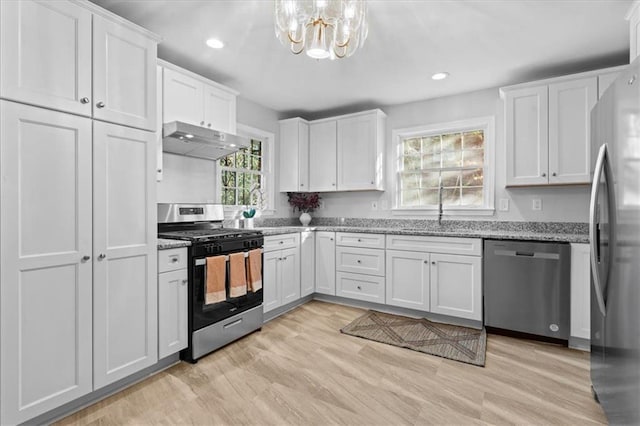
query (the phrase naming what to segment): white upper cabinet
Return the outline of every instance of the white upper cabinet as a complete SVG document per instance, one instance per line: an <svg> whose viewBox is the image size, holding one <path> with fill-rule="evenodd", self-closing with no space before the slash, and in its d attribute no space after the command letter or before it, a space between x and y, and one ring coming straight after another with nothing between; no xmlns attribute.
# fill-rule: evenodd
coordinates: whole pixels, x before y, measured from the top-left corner
<svg viewBox="0 0 640 426"><path fill-rule="evenodd" d="M549 159L548 178L550 184L590 183L590 113L597 100L598 91L597 86L597 78L595 76L549 84Z"/></svg>
<svg viewBox="0 0 640 426"><path fill-rule="evenodd" d="M156 131L156 71L157 45L156 41L137 31L95 15L93 21L93 118L152 131Z"/></svg>
<svg viewBox="0 0 640 426"><path fill-rule="evenodd" d="M363 190L383 190L383 164L385 121L386 116L380 109L319 120L309 122L309 191L322 192Z"/></svg>
<svg viewBox="0 0 640 426"><path fill-rule="evenodd" d="M0 1L0 63L2 67L0 74L0 96L4 98L88 116L92 115L91 60L91 41L92 13L88 10L71 3L62 1L51 2L29 1Z"/></svg>
<svg viewBox="0 0 640 426"><path fill-rule="evenodd" d="M629 22L630 48L630 62L634 62L632 61L640 55L640 2L634 1L631 6L627 14L626 18Z"/></svg>
<svg viewBox="0 0 640 426"><path fill-rule="evenodd" d="M180 121L232 134L236 134L236 104L237 92L169 63L162 61L157 61L163 68L163 123L175 121Z"/></svg>
<svg viewBox="0 0 640 426"><path fill-rule="evenodd" d="M336 120L311 122L309 128L309 190L315 192L323 192L336 191L337 173L337 124Z"/></svg>
<svg viewBox="0 0 640 426"><path fill-rule="evenodd" d="M158 37L89 3L85 5L67 1L26 1L0 1L1 30L0 58L3 68L0 79L0 97L8 99L87 116L113 123L155 131L156 127L156 76L154 70Z"/></svg>
<svg viewBox="0 0 640 426"><path fill-rule="evenodd" d="M378 110L367 113L337 120L337 190L343 191L352 190L383 190L383 176L382 171L384 143L384 114Z"/></svg>
<svg viewBox="0 0 640 426"><path fill-rule="evenodd" d="M279 144L280 160L279 191L284 192L304 192L309 191L309 126L308 122L300 118L294 118L280 121L280 133Z"/></svg>
<svg viewBox="0 0 640 426"><path fill-rule="evenodd" d="M590 112L600 96L616 77L622 67L616 67L514 86L500 89L505 108L506 178L507 186L586 184L590 183L591 152L590 145Z"/></svg>

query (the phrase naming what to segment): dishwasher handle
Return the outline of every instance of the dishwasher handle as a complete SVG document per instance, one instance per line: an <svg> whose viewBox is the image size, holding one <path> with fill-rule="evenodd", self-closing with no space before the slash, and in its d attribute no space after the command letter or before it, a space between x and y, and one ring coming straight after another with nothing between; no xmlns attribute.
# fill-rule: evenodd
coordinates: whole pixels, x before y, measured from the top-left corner
<svg viewBox="0 0 640 426"><path fill-rule="evenodd" d="M560 260L560 253L532 252L528 251L506 250L494 250L494 255L499 256L518 257L522 257L539 259L556 260Z"/></svg>

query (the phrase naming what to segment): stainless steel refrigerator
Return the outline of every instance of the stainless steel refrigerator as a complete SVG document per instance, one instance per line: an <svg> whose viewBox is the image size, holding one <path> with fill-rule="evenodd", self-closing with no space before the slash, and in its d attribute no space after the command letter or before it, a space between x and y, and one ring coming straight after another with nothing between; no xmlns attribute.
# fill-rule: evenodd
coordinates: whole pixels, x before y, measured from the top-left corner
<svg viewBox="0 0 640 426"><path fill-rule="evenodd" d="M640 424L640 62L636 59L606 91L592 111L591 137L593 158L597 159L595 163L590 206L591 285L591 378L594 395L601 405L610 424Z"/></svg>

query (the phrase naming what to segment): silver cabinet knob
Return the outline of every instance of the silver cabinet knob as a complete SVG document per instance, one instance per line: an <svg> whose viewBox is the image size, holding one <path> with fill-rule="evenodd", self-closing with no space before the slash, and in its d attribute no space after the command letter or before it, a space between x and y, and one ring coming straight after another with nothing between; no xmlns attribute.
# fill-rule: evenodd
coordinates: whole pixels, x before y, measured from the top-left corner
<svg viewBox="0 0 640 426"><path fill-rule="evenodd" d="M106 258L106 254L102 253L98 255L98 260L104 260Z"/></svg>
<svg viewBox="0 0 640 426"><path fill-rule="evenodd" d="M628 80L627 84L629 85L633 85L637 78L637 77L638 76L634 75Z"/></svg>
<svg viewBox="0 0 640 426"><path fill-rule="evenodd" d="M299 185L302 187L305 185L302 183Z"/></svg>
<svg viewBox="0 0 640 426"><path fill-rule="evenodd" d="M162 169L157 169L157 172L160 173L162 172Z"/></svg>
<svg viewBox="0 0 640 426"><path fill-rule="evenodd" d="M204 125L205 123L206 122L202 121L201 120L200 125Z"/></svg>
<svg viewBox="0 0 640 426"><path fill-rule="evenodd" d="M427 264L430 262L428 260L423 260L425 261L422 263Z"/></svg>
<svg viewBox="0 0 640 426"><path fill-rule="evenodd" d="M330 237L330 241L333 241L335 239L331 238Z"/></svg>
<svg viewBox="0 0 640 426"><path fill-rule="evenodd" d="M90 260L91 258L90 256L86 255L82 257L81 260L82 262L86 262Z"/></svg>
<svg viewBox="0 0 640 426"><path fill-rule="evenodd" d="M372 186L374 183L374 181L371 181Z"/></svg>
<svg viewBox="0 0 640 426"><path fill-rule="evenodd" d="M358 242L362 242L362 241L359 237L357 240Z"/></svg>
<svg viewBox="0 0 640 426"><path fill-rule="evenodd" d="M356 262L359 264L361 264L361 260L358 259Z"/></svg>
<svg viewBox="0 0 640 426"><path fill-rule="evenodd" d="M430 262L433 264L431 265L436 265L436 262L434 261Z"/></svg>
<svg viewBox="0 0 640 426"><path fill-rule="evenodd" d="M542 177L546 177L546 173L542 173L541 177L542 175Z"/></svg>
<svg viewBox="0 0 640 426"><path fill-rule="evenodd" d="M211 127L211 123L209 123L208 122L207 127Z"/></svg>
<svg viewBox="0 0 640 426"><path fill-rule="evenodd" d="M86 104L90 102L90 99L88 97L84 97L80 99L80 101L82 104Z"/></svg>
<svg viewBox="0 0 640 426"><path fill-rule="evenodd" d="M359 290L363 290L361 288L361 286L357 286L358 291Z"/></svg>
<svg viewBox="0 0 640 426"><path fill-rule="evenodd" d="M105 107L105 103L101 101L96 104L97 108L103 108Z"/></svg>
<svg viewBox="0 0 640 426"><path fill-rule="evenodd" d="M284 244L284 241L279 241L279 244Z"/></svg>
<svg viewBox="0 0 640 426"><path fill-rule="evenodd" d="M332 186L335 186L337 184L333 183L332 182Z"/></svg>
<svg viewBox="0 0 640 426"><path fill-rule="evenodd" d="M557 176L557 174L558 173L554 172L553 171L552 176L556 177L554 176Z"/></svg>
<svg viewBox="0 0 640 426"><path fill-rule="evenodd" d="M187 284L188 283L188 279L183 279L182 282L182 284Z"/></svg>
<svg viewBox="0 0 640 426"><path fill-rule="evenodd" d="M172 263L175 263L179 261L178 257L176 256L177 257L173 257L171 260Z"/></svg>

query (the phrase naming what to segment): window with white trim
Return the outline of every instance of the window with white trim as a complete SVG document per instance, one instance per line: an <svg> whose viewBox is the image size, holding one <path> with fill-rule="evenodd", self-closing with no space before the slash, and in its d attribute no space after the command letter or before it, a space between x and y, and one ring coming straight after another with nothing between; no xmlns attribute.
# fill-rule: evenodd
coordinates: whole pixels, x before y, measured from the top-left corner
<svg viewBox="0 0 640 426"><path fill-rule="evenodd" d="M450 210L482 210L493 209L493 168L489 164L493 147L493 117L463 121L394 131L395 139L397 143L397 173L396 208L409 210L434 209L441 203L444 208Z"/></svg>
<svg viewBox="0 0 640 426"><path fill-rule="evenodd" d="M252 207L263 212L273 208L273 198L272 157L271 153L272 149L273 134L262 131L238 124L238 134L250 138L250 146L218 160L218 183L219 199L227 211L234 211Z"/></svg>

